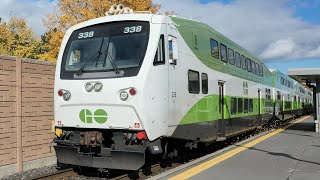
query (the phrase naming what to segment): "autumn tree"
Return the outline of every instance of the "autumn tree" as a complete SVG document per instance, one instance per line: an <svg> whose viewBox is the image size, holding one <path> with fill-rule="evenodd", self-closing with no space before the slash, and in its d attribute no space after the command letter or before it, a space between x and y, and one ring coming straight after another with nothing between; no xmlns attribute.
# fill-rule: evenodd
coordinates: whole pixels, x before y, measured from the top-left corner
<svg viewBox="0 0 320 180"><path fill-rule="evenodd" d="M7 22L1 19L0 24L0 54L5 54L14 56L18 56L28 58L37 58L37 54L39 54L40 42L35 36L31 28L28 27L24 18L19 18L15 16L12 16L10 20Z"/></svg>
<svg viewBox="0 0 320 180"><path fill-rule="evenodd" d="M45 45L46 53L42 54L41 57L43 59L47 59L51 61L56 61L58 54L61 42L62 42L63 36L67 29L74 25L87 20L104 16L105 12L108 11L113 4L122 4L127 7L129 7L135 11L150 11L154 13L158 11L160 5L156 4L152 4L152 0L59 0L57 4L57 9L52 13L48 15L44 22L45 26L47 27L47 31L43 40L48 43Z"/></svg>

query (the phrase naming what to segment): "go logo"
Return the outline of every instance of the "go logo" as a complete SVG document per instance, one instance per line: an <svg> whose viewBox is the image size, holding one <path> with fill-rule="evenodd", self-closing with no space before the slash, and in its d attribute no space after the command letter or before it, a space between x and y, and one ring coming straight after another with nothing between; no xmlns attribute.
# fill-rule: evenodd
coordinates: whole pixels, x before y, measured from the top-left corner
<svg viewBox="0 0 320 180"><path fill-rule="evenodd" d="M106 111L102 109L99 109L95 111L93 115L91 111L87 109L84 109L80 111L79 116L80 120L85 123L92 123L93 119L98 123L101 124L105 123L108 119L108 115Z"/></svg>

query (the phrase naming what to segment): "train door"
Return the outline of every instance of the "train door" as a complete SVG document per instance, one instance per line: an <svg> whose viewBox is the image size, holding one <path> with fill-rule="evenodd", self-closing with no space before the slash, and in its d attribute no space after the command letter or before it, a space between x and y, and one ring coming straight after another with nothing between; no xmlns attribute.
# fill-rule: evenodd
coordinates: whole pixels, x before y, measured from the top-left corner
<svg viewBox="0 0 320 180"><path fill-rule="evenodd" d="M181 71L181 67L178 58L178 42L177 35L178 35L177 31L174 26L175 25L169 24L167 26L167 45L169 64L168 80L169 88L168 95L169 99L169 103L168 107L169 109L169 124L168 122L169 130L169 134L173 132L175 129L177 125L179 125L181 119L182 119L183 115L181 111L179 111L179 103L182 102L180 98L181 98L181 76L178 76L178 74L183 74L179 71ZM182 78L188 78L186 77L188 76L184 77Z"/></svg>
<svg viewBox="0 0 320 180"><path fill-rule="evenodd" d="M219 94L219 98L218 96L219 102L218 106L219 112L218 128L217 141L222 141L226 139L225 134L226 122L225 124L224 108L225 104L224 99L224 82L218 82Z"/></svg>

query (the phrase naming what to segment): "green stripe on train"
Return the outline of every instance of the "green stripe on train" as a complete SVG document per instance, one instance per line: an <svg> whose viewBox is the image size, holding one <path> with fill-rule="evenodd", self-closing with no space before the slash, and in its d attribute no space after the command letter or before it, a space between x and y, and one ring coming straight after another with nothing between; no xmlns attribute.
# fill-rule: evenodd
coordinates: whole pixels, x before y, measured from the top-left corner
<svg viewBox="0 0 320 180"><path fill-rule="evenodd" d="M171 17L172 21L177 24L176 28L177 28L179 32L188 46L192 51L197 58L205 65L210 68L216 71L232 75L240 78L267 85L272 86L272 74L265 65L261 65L264 67L264 77L259 76L237 67L237 66L222 62L221 60L213 58L211 54L210 38L212 38L232 49L237 52L261 64L263 63L255 57L246 50L209 26L205 24L198 22L190 20L180 18L176 17ZM193 41L194 34L196 34L198 43L196 48Z"/></svg>
<svg viewBox="0 0 320 180"><path fill-rule="evenodd" d="M188 124L204 122L213 121L220 119L222 119L222 116L220 112L219 114L219 95L209 95L204 98L200 99L197 103L192 106L187 113L182 119L179 124L181 125L184 124ZM224 99L224 113L223 115L225 119L243 117L255 115L258 115L258 98L239 97L231 96L225 96ZM252 112L248 112L246 113L243 111L242 113L231 114L231 98L239 98L243 99L242 103L243 109L244 110L244 103L244 99L253 99L253 110ZM260 114L268 113L272 112L273 108L272 106L265 107L265 104L269 104L268 103L272 105L272 100L261 99L260 103ZM250 109L248 106L248 110Z"/></svg>

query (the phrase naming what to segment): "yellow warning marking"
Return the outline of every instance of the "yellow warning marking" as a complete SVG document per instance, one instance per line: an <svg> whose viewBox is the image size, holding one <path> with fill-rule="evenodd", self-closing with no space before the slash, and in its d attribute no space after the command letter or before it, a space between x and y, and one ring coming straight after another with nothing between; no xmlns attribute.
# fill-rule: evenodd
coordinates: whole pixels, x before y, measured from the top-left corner
<svg viewBox="0 0 320 180"><path fill-rule="evenodd" d="M288 125L283 128L279 129L276 130L263 136L252 141L242 146L232 150L215 158L201 164L188 170L184 171L184 172L173 177L168 180L180 180L189 178L213 166L237 154L261 142L283 131L291 126L304 120L310 117L311 116L307 116Z"/></svg>
<svg viewBox="0 0 320 180"><path fill-rule="evenodd" d="M54 120L52 120L52 125L51 123L52 127L51 126L52 130L51 128L52 132L55 132L55 127Z"/></svg>

